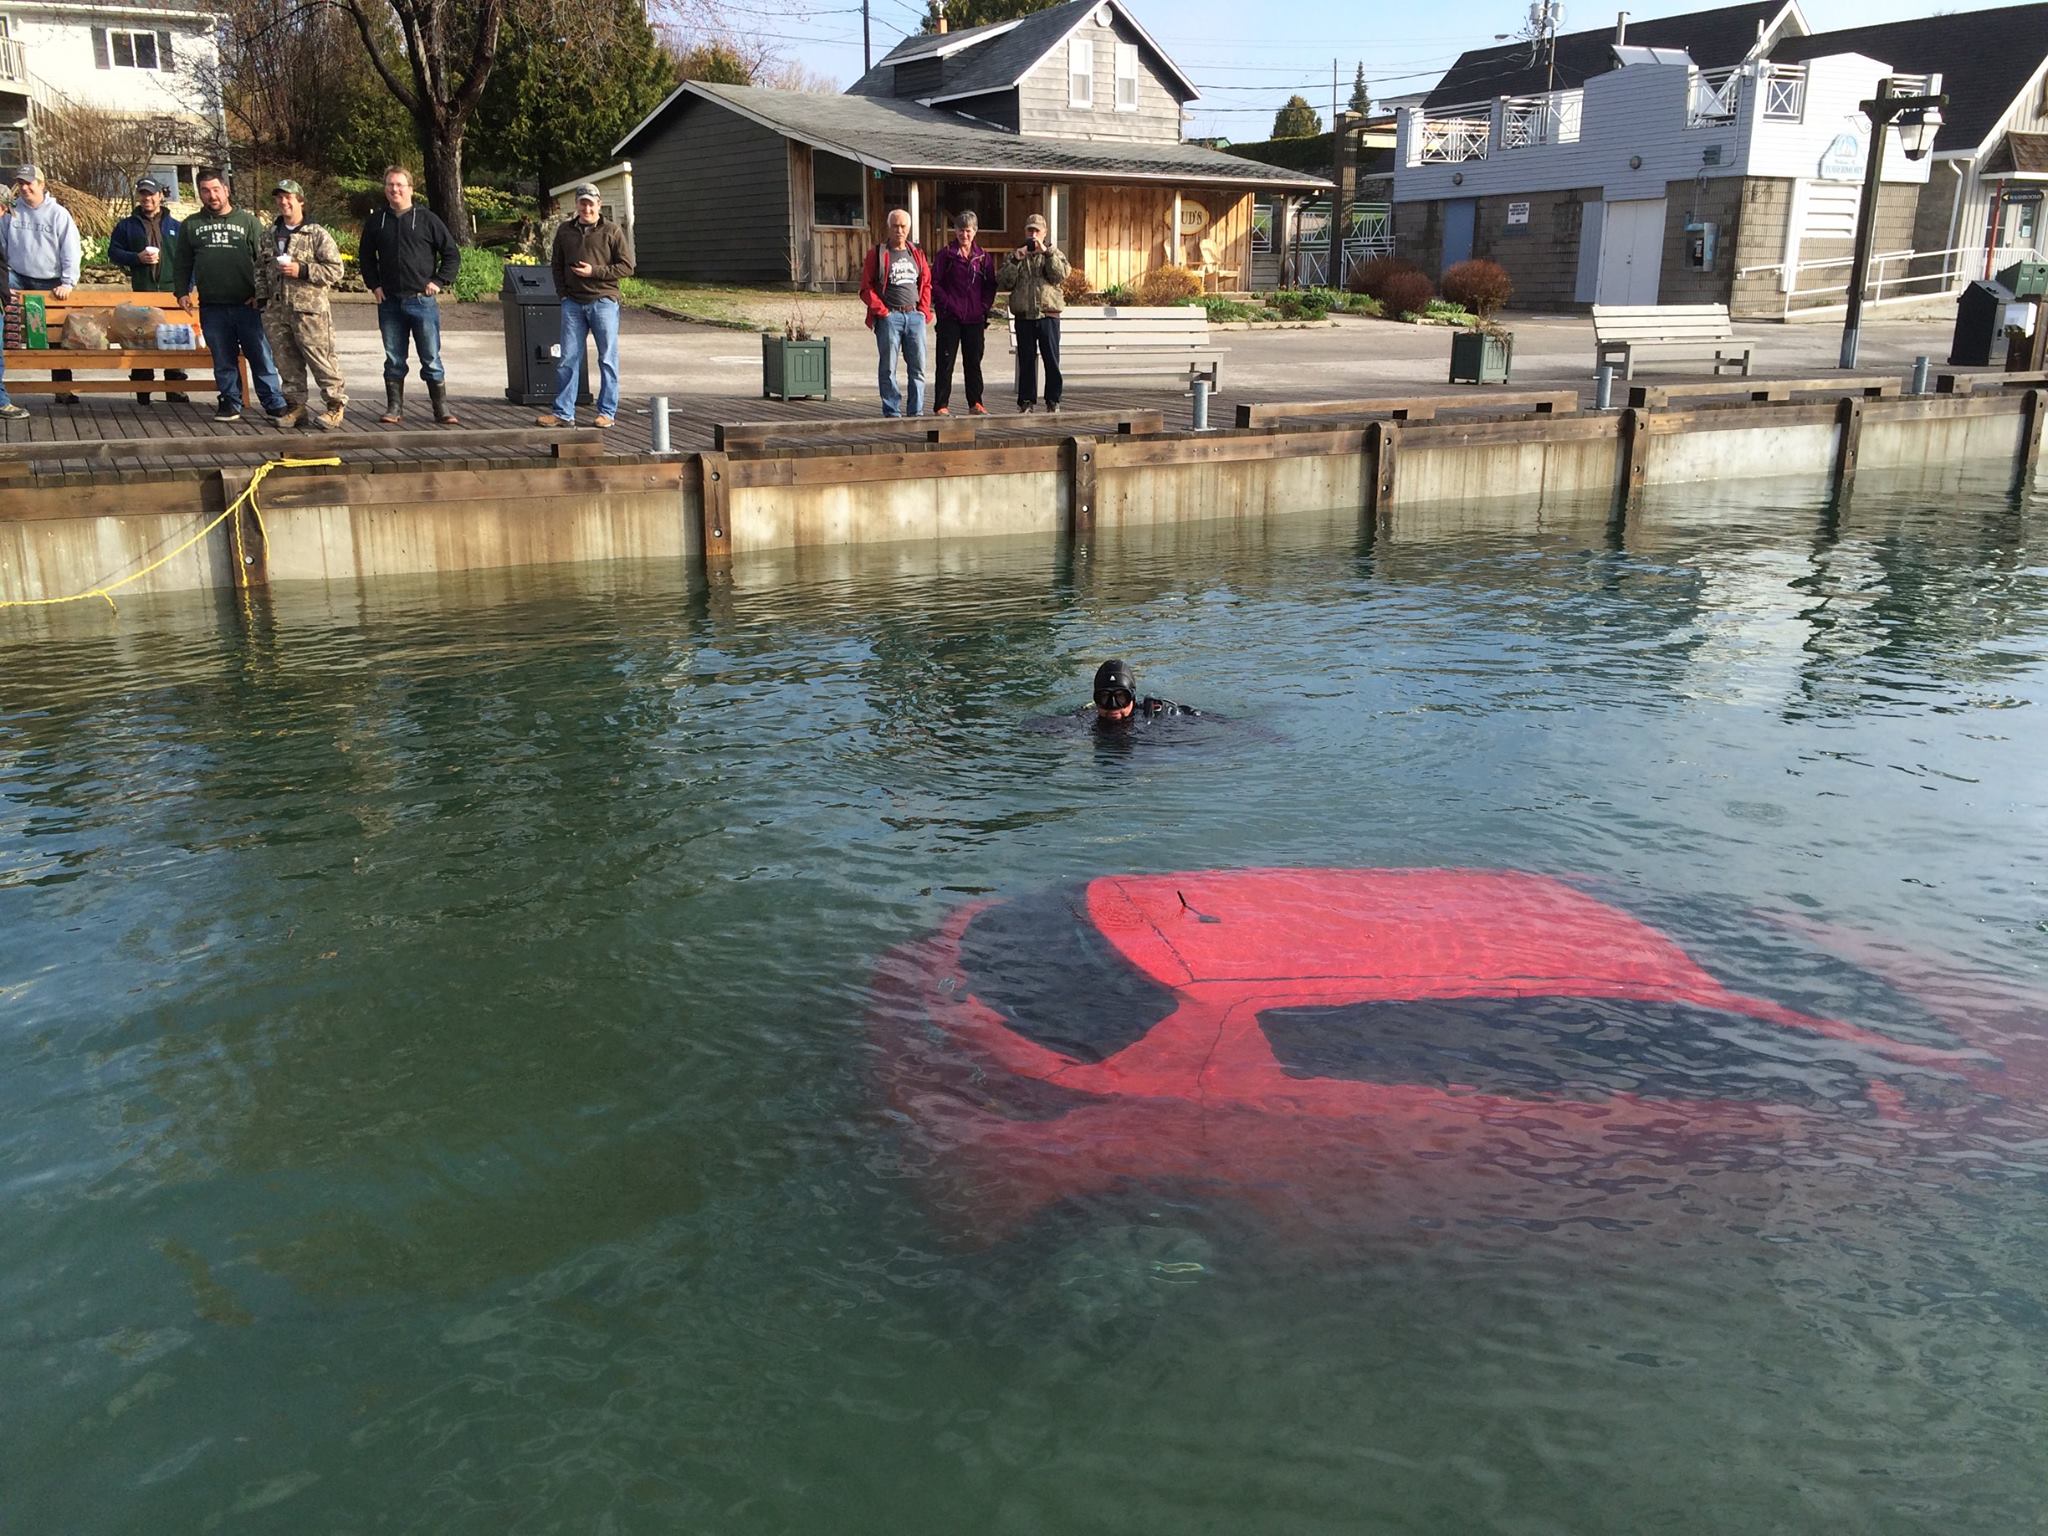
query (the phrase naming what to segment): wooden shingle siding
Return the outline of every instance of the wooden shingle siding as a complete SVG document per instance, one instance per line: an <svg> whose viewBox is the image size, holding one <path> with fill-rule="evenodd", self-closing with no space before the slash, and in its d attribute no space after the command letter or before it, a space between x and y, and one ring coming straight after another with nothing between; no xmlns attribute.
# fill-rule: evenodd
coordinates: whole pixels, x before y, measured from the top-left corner
<svg viewBox="0 0 2048 1536"><path fill-rule="evenodd" d="M1180 103L1154 56L1141 43L1138 48L1138 109L1124 112L1115 111L1115 43L1137 43L1137 35L1119 20L1108 29L1086 22L1073 36L1093 41L1093 108L1071 108L1068 75L1068 44L1062 41L1017 86L1019 129L1023 134L1074 139L1178 143L1181 137Z"/></svg>
<svg viewBox="0 0 2048 1536"><path fill-rule="evenodd" d="M644 277L726 282L788 282L790 160L785 137L705 100L686 96L635 148L637 272Z"/></svg>

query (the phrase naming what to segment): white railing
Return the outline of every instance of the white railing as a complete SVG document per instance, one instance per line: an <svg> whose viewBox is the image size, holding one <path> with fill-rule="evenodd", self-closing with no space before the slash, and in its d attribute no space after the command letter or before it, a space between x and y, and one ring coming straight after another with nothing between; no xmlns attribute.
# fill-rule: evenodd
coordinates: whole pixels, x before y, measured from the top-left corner
<svg viewBox="0 0 2048 1536"><path fill-rule="evenodd" d="M1865 287L1864 307L1929 301L1949 295L1982 272L1985 260L1984 247L1954 247L1936 251L1902 250L1873 253ZM1737 269L1736 279L1775 274L1782 292L1782 318L1823 319L1840 313L1846 306L1853 256L1795 263L1790 269L1783 262ZM2033 248L2008 247L1993 253L1993 271L2020 260L2041 260ZM1805 280L1809 274L1840 279L1810 283Z"/></svg>
<svg viewBox="0 0 2048 1536"><path fill-rule="evenodd" d="M29 77L25 57L24 45L20 40L11 38L0 38L0 81L15 83L26 83Z"/></svg>
<svg viewBox="0 0 2048 1536"><path fill-rule="evenodd" d="M1438 109L1437 113L1423 115L1419 122L1419 163L1459 163L1487 158L1491 128L1491 106L1485 103L1474 103Z"/></svg>
<svg viewBox="0 0 2048 1536"><path fill-rule="evenodd" d="M1394 246L1392 206L1386 203L1357 203L1347 208L1346 231L1341 245L1340 282L1347 283L1353 268L1371 259L1393 256Z"/></svg>
<svg viewBox="0 0 2048 1536"><path fill-rule="evenodd" d="M1555 143L1571 143L1579 141L1584 94L1578 90L1502 98L1500 147L1505 150Z"/></svg>
<svg viewBox="0 0 2048 1536"><path fill-rule="evenodd" d="M1688 109L1687 128L1725 125L1735 120L1741 95L1742 75L1739 65L1720 69L1695 71L1692 77Z"/></svg>
<svg viewBox="0 0 2048 1536"><path fill-rule="evenodd" d="M1798 122L1803 119L1806 90L1807 73L1804 65L1772 65L1764 66L1761 81L1763 92L1763 115L1766 120Z"/></svg>

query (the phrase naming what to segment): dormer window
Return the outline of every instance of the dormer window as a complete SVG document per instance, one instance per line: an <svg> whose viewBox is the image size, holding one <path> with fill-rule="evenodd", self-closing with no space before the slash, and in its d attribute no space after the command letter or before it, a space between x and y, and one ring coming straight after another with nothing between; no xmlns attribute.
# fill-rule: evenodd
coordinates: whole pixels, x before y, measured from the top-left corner
<svg viewBox="0 0 2048 1536"><path fill-rule="evenodd" d="M1133 43L1117 42L1115 46L1115 88L1114 109L1119 112L1135 112L1139 106L1138 46Z"/></svg>
<svg viewBox="0 0 2048 1536"><path fill-rule="evenodd" d="M1092 109L1094 102L1093 94L1094 76L1094 44L1092 40L1076 38L1070 40L1068 47L1068 69L1070 85L1069 107L1079 109Z"/></svg>

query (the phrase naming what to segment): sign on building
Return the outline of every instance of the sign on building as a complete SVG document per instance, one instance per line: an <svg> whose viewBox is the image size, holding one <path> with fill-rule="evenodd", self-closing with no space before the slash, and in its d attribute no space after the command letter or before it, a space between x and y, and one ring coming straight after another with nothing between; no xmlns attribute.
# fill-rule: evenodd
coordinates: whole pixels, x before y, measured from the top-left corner
<svg viewBox="0 0 2048 1536"><path fill-rule="evenodd" d="M1865 171L1864 145L1860 134L1846 130L1835 136L1824 152L1818 167L1818 179L1832 181L1860 181Z"/></svg>
<svg viewBox="0 0 2048 1536"><path fill-rule="evenodd" d="M1529 224L1531 205L1528 201L1516 201L1507 203L1506 221L1509 226Z"/></svg>

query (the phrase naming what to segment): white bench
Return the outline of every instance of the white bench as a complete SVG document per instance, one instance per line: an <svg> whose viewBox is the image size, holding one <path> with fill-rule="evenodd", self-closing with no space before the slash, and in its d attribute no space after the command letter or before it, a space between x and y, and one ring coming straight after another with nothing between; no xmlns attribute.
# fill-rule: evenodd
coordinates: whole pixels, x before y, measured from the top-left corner
<svg viewBox="0 0 2048 1536"><path fill-rule="evenodd" d="M1061 315L1059 362L1063 376L1167 373L1192 380L1207 375L1212 390L1220 387L1220 358L1230 349L1210 343L1206 310L1196 306L1116 306L1068 308ZM1018 349L1014 319L1010 326L1010 350Z"/></svg>
<svg viewBox="0 0 2048 1536"><path fill-rule="evenodd" d="M1712 351L1716 377L1726 369L1738 369L1745 377L1750 373L1752 348L1745 346L1736 351L1728 306L1720 304L1701 305L1635 306L1592 306L1596 346L1595 369L1618 359L1624 380L1632 378L1636 352L1646 349Z"/></svg>

